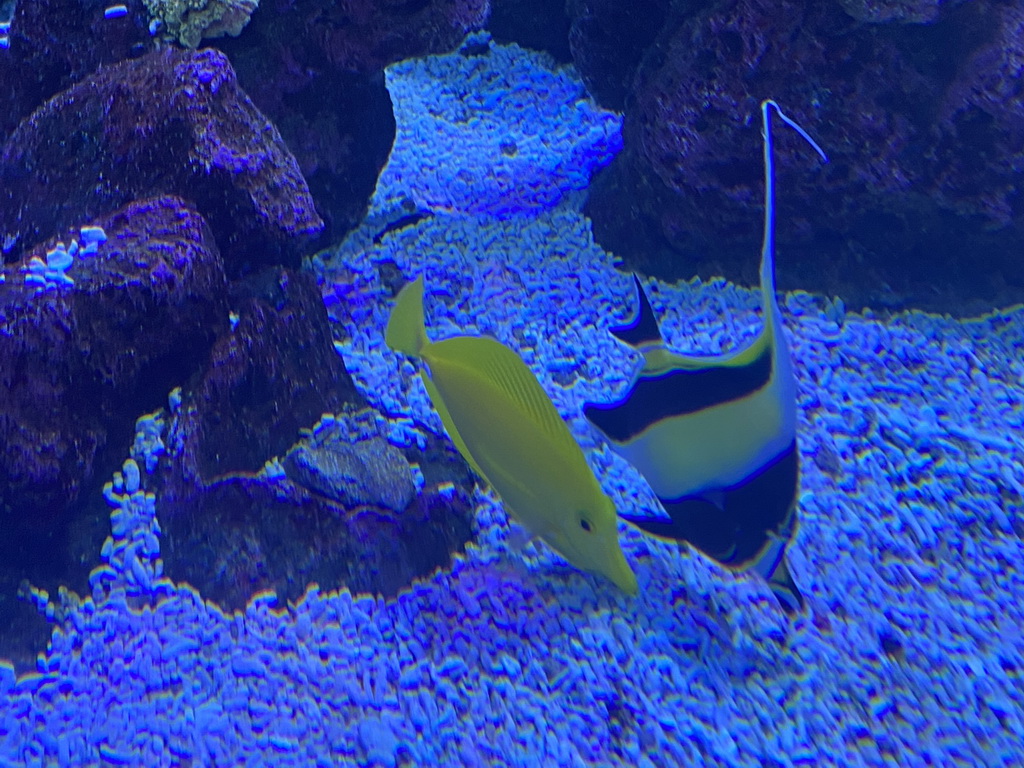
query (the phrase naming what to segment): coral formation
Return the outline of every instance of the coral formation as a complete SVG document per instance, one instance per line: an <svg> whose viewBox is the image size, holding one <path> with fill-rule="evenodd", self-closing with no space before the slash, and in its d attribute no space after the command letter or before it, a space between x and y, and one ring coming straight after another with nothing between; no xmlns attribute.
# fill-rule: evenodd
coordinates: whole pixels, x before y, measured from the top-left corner
<svg viewBox="0 0 1024 768"><path fill-rule="evenodd" d="M281 137L238 86L232 67L224 55L210 48L200 52L161 51L105 68L93 77L52 98L21 123L4 144L0 158L0 177L5 191L0 197L0 224L7 251L25 247L79 221L109 214L131 201L155 194L174 193L194 202L212 229L230 276L247 265L296 261L302 241L323 228L306 183ZM62 137L56 148L52 137Z"/></svg>
<svg viewBox="0 0 1024 768"><path fill-rule="evenodd" d="M143 0L152 20L160 24L158 28L187 48L196 48L202 40L216 38L227 35L237 37L249 22L251 16L258 7L258 0Z"/></svg>

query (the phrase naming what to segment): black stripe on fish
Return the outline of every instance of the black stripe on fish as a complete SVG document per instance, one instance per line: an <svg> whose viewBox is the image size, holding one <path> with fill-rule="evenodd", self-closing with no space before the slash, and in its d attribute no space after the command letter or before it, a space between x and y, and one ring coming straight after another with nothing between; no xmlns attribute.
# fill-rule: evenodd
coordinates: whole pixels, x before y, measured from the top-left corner
<svg viewBox="0 0 1024 768"><path fill-rule="evenodd" d="M625 325L613 327L609 331L617 338L628 345L637 348L647 343L662 341L659 327L648 298L638 277L634 272L633 276L637 297L637 310L635 316Z"/></svg>
<svg viewBox="0 0 1024 768"><path fill-rule="evenodd" d="M766 386L771 379L773 364L773 344L764 344L759 354L748 363L741 366L715 366L693 370L680 368L654 376L640 375L622 400L608 404L587 403L584 407L584 416L612 441L620 444L628 442L662 420L693 413L749 396Z"/></svg>
<svg viewBox="0 0 1024 768"><path fill-rule="evenodd" d="M675 500L659 499L669 518L657 518L627 515L620 516L654 536L687 542L704 554L731 570L746 570L765 552L771 534L791 539L795 532L795 522L792 512L796 500L799 472L798 454L795 439L785 451L739 483L722 491L722 506L700 497L688 497Z"/></svg>

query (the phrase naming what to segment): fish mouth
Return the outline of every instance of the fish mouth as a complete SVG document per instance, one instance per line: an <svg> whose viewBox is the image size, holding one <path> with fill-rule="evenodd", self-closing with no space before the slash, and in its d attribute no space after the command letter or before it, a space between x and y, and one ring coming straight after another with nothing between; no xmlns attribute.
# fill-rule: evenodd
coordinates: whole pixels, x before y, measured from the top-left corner
<svg viewBox="0 0 1024 768"><path fill-rule="evenodd" d="M582 570L606 577L622 590L631 596L635 596L639 592L637 577L628 563L620 547L616 545L616 550L610 561L599 566L590 568L581 565L589 560L593 564L593 558L585 558L575 547L571 546L571 541L565 540L556 542L551 541L547 542L567 560Z"/></svg>
<svg viewBox="0 0 1024 768"><path fill-rule="evenodd" d="M639 590L637 577L625 558L624 554L620 551L617 558L611 565L612 567L604 571L604 575L608 578L622 590L631 596L637 595Z"/></svg>

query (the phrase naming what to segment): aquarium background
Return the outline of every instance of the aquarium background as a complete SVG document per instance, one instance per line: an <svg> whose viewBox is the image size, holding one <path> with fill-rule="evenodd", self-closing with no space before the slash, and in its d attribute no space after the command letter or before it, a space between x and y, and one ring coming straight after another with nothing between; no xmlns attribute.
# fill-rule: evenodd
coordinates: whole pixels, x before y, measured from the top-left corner
<svg viewBox="0 0 1024 768"><path fill-rule="evenodd" d="M790 289L779 297L799 384L800 528L788 558L809 607L789 619L755 576L730 574L689 549L650 538L621 522L621 544L641 583L637 598L573 568L541 543L526 543L492 492L451 470L437 482L429 460L411 463L409 494L432 494L430 525L439 525L448 501L468 517L470 532L444 540L452 555L398 588L348 589L380 564L349 556L332 583L297 583L316 566L250 583L290 582L288 601L265 588L250 596L225 587L216 602L188 573L188 559L247 575L252 562L204 559L180 544L164 572L180 505L193 504L160 471L187 438L190 394L171 371L154 407L138 410L105 489L89 489L100 534L84 582L46 590L30 578L18 598L44 620L49 642L35 661L0 664L0 765L730 766L859 765L1017 766L1024 763L1022 703L1024 558L1024 308L1006 303L985 314L947 307L939 314ZM427 451L444 431L409 360L384 346L383 333L397 284L424 275L430 335L491 334L520 353L570 424L602 484L624 514L654 509L658 504L640 476L602 444L581 417L582 403L616 396L627 387L639 359L607 332L632 313L633 281L621 258L597 245L585 208L592 177L624 150L623 116L595 104L575 67L477 31L446 53L405 59L386 68L396 138L366 210L330 248L308 248L298 270L315 277L336 356L372 412L356 418L335 391L303 426L308 441L380 439L405 452ZM675 282L644 280L669 345L680 352L715 353L742 347L759 329L760 295L746 284L697 277ZM25 290L1 308L7 345L67 284L129 235L107 217L109 237L75 262L52 254L32 294L27 260L5 264L2 291ZM283 450L239 482L281 489L296 477ZM273 235L245 229L223 248L226 259L266 245ZM814 176L783 175L778 193L814 196ZM84 255L100 212L57 228L75 230ZM761 174L757 119L748 124L750 174ZM778 259L788 287L801 284L781 247ZM261 528L261 546L290 528ZM248 320L225 313L217 322L243 328ZM739 271L756 270L756 242ZM348 228L338 206L327 228ZM814 256L826 271L832 254L822 246ZM750 227L759 227L758 204L750 202ZM237 481L226 472L208 487ZM215 237L232 230L214 220Z"/></svg>

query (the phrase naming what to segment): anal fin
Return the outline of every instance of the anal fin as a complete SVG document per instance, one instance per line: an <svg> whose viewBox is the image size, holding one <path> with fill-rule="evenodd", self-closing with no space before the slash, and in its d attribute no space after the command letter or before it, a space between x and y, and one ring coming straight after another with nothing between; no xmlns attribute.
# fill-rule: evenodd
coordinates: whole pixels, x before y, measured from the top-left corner
<svg viewBox="0 0 1024 768"><path fill-rule="evenodd" d="M787 558L783 554L775 568L769 575L767 579L770 588L783 609L787 614L791 615L801 612L805 606L803 597L796 585L789 570Z"/></svg>

